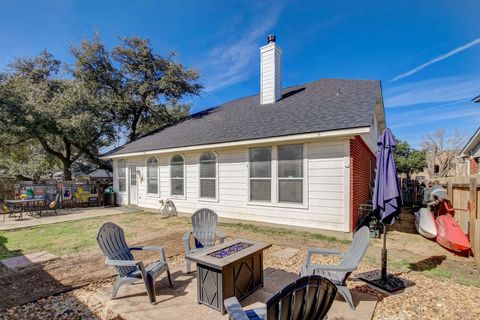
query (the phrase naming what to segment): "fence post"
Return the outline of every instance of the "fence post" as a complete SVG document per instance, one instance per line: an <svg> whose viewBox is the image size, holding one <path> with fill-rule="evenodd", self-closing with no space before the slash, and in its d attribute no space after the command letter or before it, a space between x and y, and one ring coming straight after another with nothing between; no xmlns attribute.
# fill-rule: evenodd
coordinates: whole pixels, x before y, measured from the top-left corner
<svg viewBox="0 0 480 320"><path fill-rule="evenodd" d="M477 178L475 177L471 177L470 180L469 189L470 211L470 228L469 230L471 237L474 235L475 228L475 224L477 208Z"/></svg>
<svg viewBox="0 0 480 320"><path fill-rule="evenodd" d="M477 209L477 178L471 176L469 186L469 199L470 203L469 222L469 236L470 242L472 246L472 250L474 253L475 260L477 261L477 264L480 264L480 260L478 256L480 250L479 245L479 241L477 241L477 238L480 237L480 234L476 234L477 230L476 229L477 221L476 217Z"/></svg>
<svg viewBox="0 0 480 320"><path fill-rule="evenodd" d="M447 192L451 199L451 203L453 207L453 185L452 181L448 180L450 181L447 181Z"/></svg>

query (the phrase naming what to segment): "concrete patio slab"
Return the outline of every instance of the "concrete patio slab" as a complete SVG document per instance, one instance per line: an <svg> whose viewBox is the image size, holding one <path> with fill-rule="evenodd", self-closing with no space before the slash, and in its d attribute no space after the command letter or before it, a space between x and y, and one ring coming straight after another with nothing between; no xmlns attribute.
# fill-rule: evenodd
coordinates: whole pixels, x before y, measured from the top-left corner
<svg viewBox="0 0 480 320"><path fill-rule="evenodd" d="M58 210L58 216L50 211L44 214L46 215L41 217L36 216L32 216L25 214L23 216L23 220L16 220L12 218L6 218L4 222L0 222L0 230L11 230L32 227L36 226L61 222L85 219L96 217L113 215L117 214L128 213L139 211L140 210L135 208L115 207L104 208L102 207L94 207L90 208L75 208Z"/></svg>
<svg viewBox="0 0 480 320"><path fill-rule="evenodd" d="M9 269L13 269L21 267L24 267L33 263L43 262L56 259L58 257L46 251L41 251L37 252L31 253L25 255L14 257L4 259L0 261L4 265Z"/></svg>
<svg viewBox="0 0 480 320"><path fill-rule="evenodd" d="M140 282L129 286L125 286L121 288L115 300L110 300L111 294L111 289L105 289L98 292L97 297L102 303L114 313L127 320L154 319L162 320L173 319L206 320L228 319L228 315L222 315L218 312L206 306L197 304L197 286L195 273L186 274L178 267L174 267L171 272L175 288L169 288L166 279L157 280L156 292L157 300L156 305L151 305L148 300L144 285ZM352 311L346 302L337 297L328 315L329 319L345 320L354 319L359 320L372 318L377 302L377 298L355 291L351 291L356 305L356 311ZM275 292L297 278L296 274L277 269L267 268L264 273L265 279L265 287L256 291L241 303L246 308L253 308L260 307Z"/></svg>
<svg viewBox="0 0 480 320"><path fill-rule="evenodd" d="M284 248L273 253L272 252L272 256L283 259L288 259L286 260L293 258L299 251L299 249L287 247L288 248Z"/></svg>

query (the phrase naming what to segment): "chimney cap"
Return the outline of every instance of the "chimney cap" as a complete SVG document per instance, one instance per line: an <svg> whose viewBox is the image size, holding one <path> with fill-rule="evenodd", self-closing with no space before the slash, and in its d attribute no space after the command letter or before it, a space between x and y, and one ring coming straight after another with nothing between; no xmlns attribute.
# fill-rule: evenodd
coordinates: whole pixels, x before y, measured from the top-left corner
<svg viewBox="0 0 480 320"><path fill-rule="evenodd" d="M268 35L267 39L267 43L269 44L271 43L275 43L276 41L276 36L272 34Z"/></svg>

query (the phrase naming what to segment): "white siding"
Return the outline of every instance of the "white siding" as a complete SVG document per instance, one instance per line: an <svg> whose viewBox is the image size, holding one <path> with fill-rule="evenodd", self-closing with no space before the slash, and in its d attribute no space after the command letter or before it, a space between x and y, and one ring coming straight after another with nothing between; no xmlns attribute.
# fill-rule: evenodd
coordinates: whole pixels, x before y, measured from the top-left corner
<svg viewBox="0 0 480 320"><path fill-rule="evenodd" d="M276 43L272 43L260 48L260 94L261 104L273 103L281 98L282 78L282 72L281 68L282 58L282 51Z"/></svg>
<svg viewBox="0 0 480 320"><path fill-rule="evenodd" d="M349 195L348 191L349 175L348 161L349 157L348 140L328 141L318 141L306 143L307 156L305 172L307 199L305 204L296 206L279 204L264 204L260 205L248 203L248 148L225 149L213 150L217 153L218 169L218 199L214 200L199 199L199 159L201 152L191 152L182 154L185 158L185 197L178 197L170 196L170 170L169 165L170 157L174 154L163 154L158 156L160 168L159 183L160 196L146 195L146 157L127 158L128 164L136 164L141 176L137 179L138 183L139 206L149 208L159 208L159 198L171 198L180 213L192 213L199 208L206 207L213 209L220 217L325 229L344 231L349 231ZM128 197L121 196L117 202L124 205L128 204ZM115 177L114 183L116 190L118 185Z"/></svg>

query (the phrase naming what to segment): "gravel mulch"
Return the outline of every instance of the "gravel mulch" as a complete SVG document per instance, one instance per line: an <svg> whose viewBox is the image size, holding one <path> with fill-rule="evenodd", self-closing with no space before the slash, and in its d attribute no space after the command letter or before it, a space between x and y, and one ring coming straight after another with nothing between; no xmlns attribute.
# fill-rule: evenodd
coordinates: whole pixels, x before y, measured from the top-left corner
<svg viewBox="0 0 480 320"><path fill-rule="evenodd" d="M351 289L370 294L379 298L373 319L378 320L433 319L460 319L465 320L480 319L480 288L457 284L451 281L447 281L426 277L419 273L414 272L399 273L398 275L415 283L413 287L401 294L390 296L386 296L370 288L360 281L349 281L348 285ZM99 302L94 294L98 291L112 285L113 279L107 279L70 292L54 296L21 306L9 309L0 313L0 319L28 319L65 319L72 320L89 319L117 320L121 318L114 314ZM265 252L265 267L280 269L296 274L305 260L306 251L302 250L291 259L284 259L275 257L271 254L283 247L274 246ZM334 264L338 262L338 257L316 256L313 262L323 264ZM361 264L357 273L368 271L378 267L369 265L365 262ZM183 256L176 256L169 262L171 266L183 264Z"/></svg>

